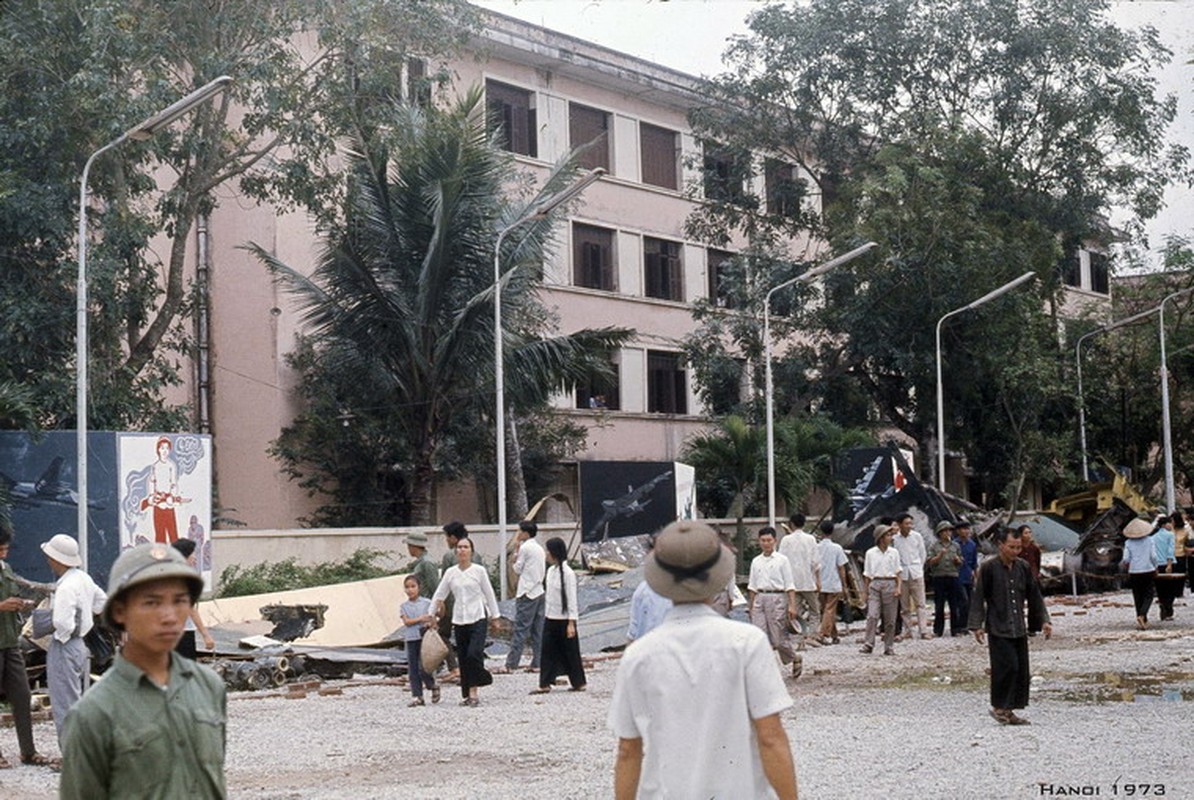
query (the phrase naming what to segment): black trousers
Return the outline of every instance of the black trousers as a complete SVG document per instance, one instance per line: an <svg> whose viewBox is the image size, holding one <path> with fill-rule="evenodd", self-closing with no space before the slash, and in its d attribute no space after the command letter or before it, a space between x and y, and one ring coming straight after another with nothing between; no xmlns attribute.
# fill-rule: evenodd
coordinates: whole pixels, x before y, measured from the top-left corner
<svg viewBox="0 0 1194 800"><path fill-rule="evenodd" d="M1173 604L1175 599L1181 596L1184 578L1164 577L1162 573L1158 573L1155 582L1155 590L1161 619L1168 619L1174 617ZM1174 571L1178 572L1184 565L1179 566L1175 563Z"/></svg>
<svg viewBox="0 0 1194 800"><path fill-rule="evenodd" d="M19 646L0 649L0 683L12 712L13 722L17 735L21 759L30 757L36 753L32 729L31 710L31 695L23 652Z"/></svg>
<svg viewBox="0 0 1194 800"><path fill-rule="evenodd" d="M990 699L992 707L998 709L1016 709L1025 708L1029 701L1030 672L1028 654L1028 637L1006 638L988 634L988 642L991 671Z"/></svg>
<svg viewBox="0 0 1194 800"><path fill-rule="evenodd" d="M486 642L488 619L483 617L475 622L461 625L456 623L453 627L460 668L460 685L463 698L469 697L469 688L491 685L493 681L492 674L484 667L484 649Z"/></svg>
<svg viewBox="0 0 1194 800"><path fill-rule="evenodd" d="M967 619L962 614L961 589L957 576L933 576L932 581L934 597L935 611L933 623L933 630L936 637L943 637L945 626L945 609L947 602L949 607L951 636L966 632Z"/></svg>
<svg viewBox="0 0 1194 800"><path fill-rule="evenodd" d="M567 633L568 619L548 619L544 622L539 687L550 687L560 674L567 673L572 688L578 688L587 684L579 647L579 636L568 638Z"/></svg>
<svg viewBox="0 0 1194 800"><path fill-rule="evenodd" d="M1155 592L1156 571L1141 573L1129 573L1129 580L1135 607L1136 616L1147 620L1147 616L1152 604Z"/></svg>
<svg viewBox="0 0 1194 800"><path fill-rule="evenodd" d="M196 660L197 654L196 631L192 630L186 630L183 634L175 648L176 652L185 657L192 660Z"/></svg>

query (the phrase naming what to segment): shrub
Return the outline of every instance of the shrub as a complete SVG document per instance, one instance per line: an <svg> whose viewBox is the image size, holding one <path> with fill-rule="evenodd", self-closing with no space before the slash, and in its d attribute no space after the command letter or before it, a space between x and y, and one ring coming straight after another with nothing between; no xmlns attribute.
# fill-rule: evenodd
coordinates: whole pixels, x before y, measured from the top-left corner
<svg viewBox="0 0 1194 800"><path fill-rule="evenodd" d="M279 562L265 563L244 567L234 565L223 571L220 578L217 597L231 597L282 591L364 580L398 574L395 570L375 564L380 557L387 555L385 551L363 548L355 551L343 561L326 562L314 565L300 565L294 557Z"/></svg>

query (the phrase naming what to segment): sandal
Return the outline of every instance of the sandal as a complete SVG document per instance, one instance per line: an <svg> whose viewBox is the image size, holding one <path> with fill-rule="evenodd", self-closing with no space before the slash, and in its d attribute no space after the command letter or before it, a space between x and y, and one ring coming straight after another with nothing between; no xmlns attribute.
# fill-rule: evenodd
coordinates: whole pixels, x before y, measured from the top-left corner
<svg viewBox="0 0 1194 800"><path fill-rule="evenodd" d="M0 770L7 769L12 769L12 764L2 755L0 755Z"/></svg>
<svg viewBox="0 0 1194 800"><path fill-rule="evenodd" d="M21 763L25 765L49 767L54 770L60 770L62 762L60 758L48 757L36 752L28 756L21 757Z"/></svg>
<svg viewBox="0 0 1194 800"><path fill-rule="evenodd" d="M489 671L493 674L500 674L502 675L511 674L511 669L507 667L503 666L498 666Z"/></svg>
<svg viewBox="0 0 1194 800"><path fill-rule="evenodd" d="M431 688L431 693L432 703L435 704L439 703L441 699L441 692L440 687L436 686Z"/></svg>
<svg viewBox="0 0 1194 800"><path fill-rule="evenodd" d="M408 703L408 707L417 707L425 705L425 701L421 698L415 698Z"/></svg>
<svg viewBox="0 0 1194 800"><path fill-rule="evenodd" d="M585 692L587 689L587 684L582 684L582 685L571 687L567 690L573 692Z"/></svg>
<svg viewBox="0 0 1194 800"><path fill-rule="evenodd" d="M539 687L532 690L527 694L534 695L540 695L547 694L551 691L551 687Z"/></svg>

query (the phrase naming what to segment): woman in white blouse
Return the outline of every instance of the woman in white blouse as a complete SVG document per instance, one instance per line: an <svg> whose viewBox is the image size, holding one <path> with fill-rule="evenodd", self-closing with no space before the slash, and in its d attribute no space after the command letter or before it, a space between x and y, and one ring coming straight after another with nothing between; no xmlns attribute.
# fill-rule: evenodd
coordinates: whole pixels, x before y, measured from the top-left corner
<svg viewBox="0 0 1194 800"><path fill-rule="evenodd" d="M461 538L456 545L457 565L449 568L444 574L432 598L436 617L443 615L445 598L451 593L454 599L452 622L456 649L460 665L460 683L464 706L479 706L478 688L492 684L493 678L484 665L484 648L486 643L487 625L492 626L499 616L498 603L487 570L473 561L473 545L469 538Z"/></svg>
<svg viewBox="0 0 1194 800"><path fill-rule="evenodd" d="M539 685L531 694L544 694L550 691L558 675L567 671L572 691L585 691L586 678L580 654L577 630L578 608L576 575L567 562L567 548L562 538L556 537L545 542L547 568L545 582L545 619L541 650L541 665Z"/></svg>

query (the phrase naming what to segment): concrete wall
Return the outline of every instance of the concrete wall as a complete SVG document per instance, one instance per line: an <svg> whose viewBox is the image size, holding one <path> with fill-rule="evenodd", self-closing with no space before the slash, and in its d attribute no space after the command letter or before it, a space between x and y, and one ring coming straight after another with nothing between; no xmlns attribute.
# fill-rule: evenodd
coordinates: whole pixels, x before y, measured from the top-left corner
<svg viewBox="0 0 1194 800"><path fill-rule="evenodd" d="M405 545L405 535L416 530L422 530L429 537L428 554L437 564L448 550L441 528L355 528L351 529L308 529L243 531L218 530L213 533L214 580L218 589L220 574L230 566L250 567L257 564L277 562L292 558L304 565L343 560L359 549L366 548L380 550L389 554L389 562L396 569L401 569L411 560ZM500 547L496 526L470 526L469 530L476 552L482 555L488 564L499 563ZM578 526L572 523L540 524L538 538L541 543L558 535L571 545L570 554L574 554L579 546L581 536ZM734 530L735 520L704 520L729 532ZM767 523L762 518L744 520L751 531ZM512 539L517 529L517 522L510 525L508 533Z"/></svg>

